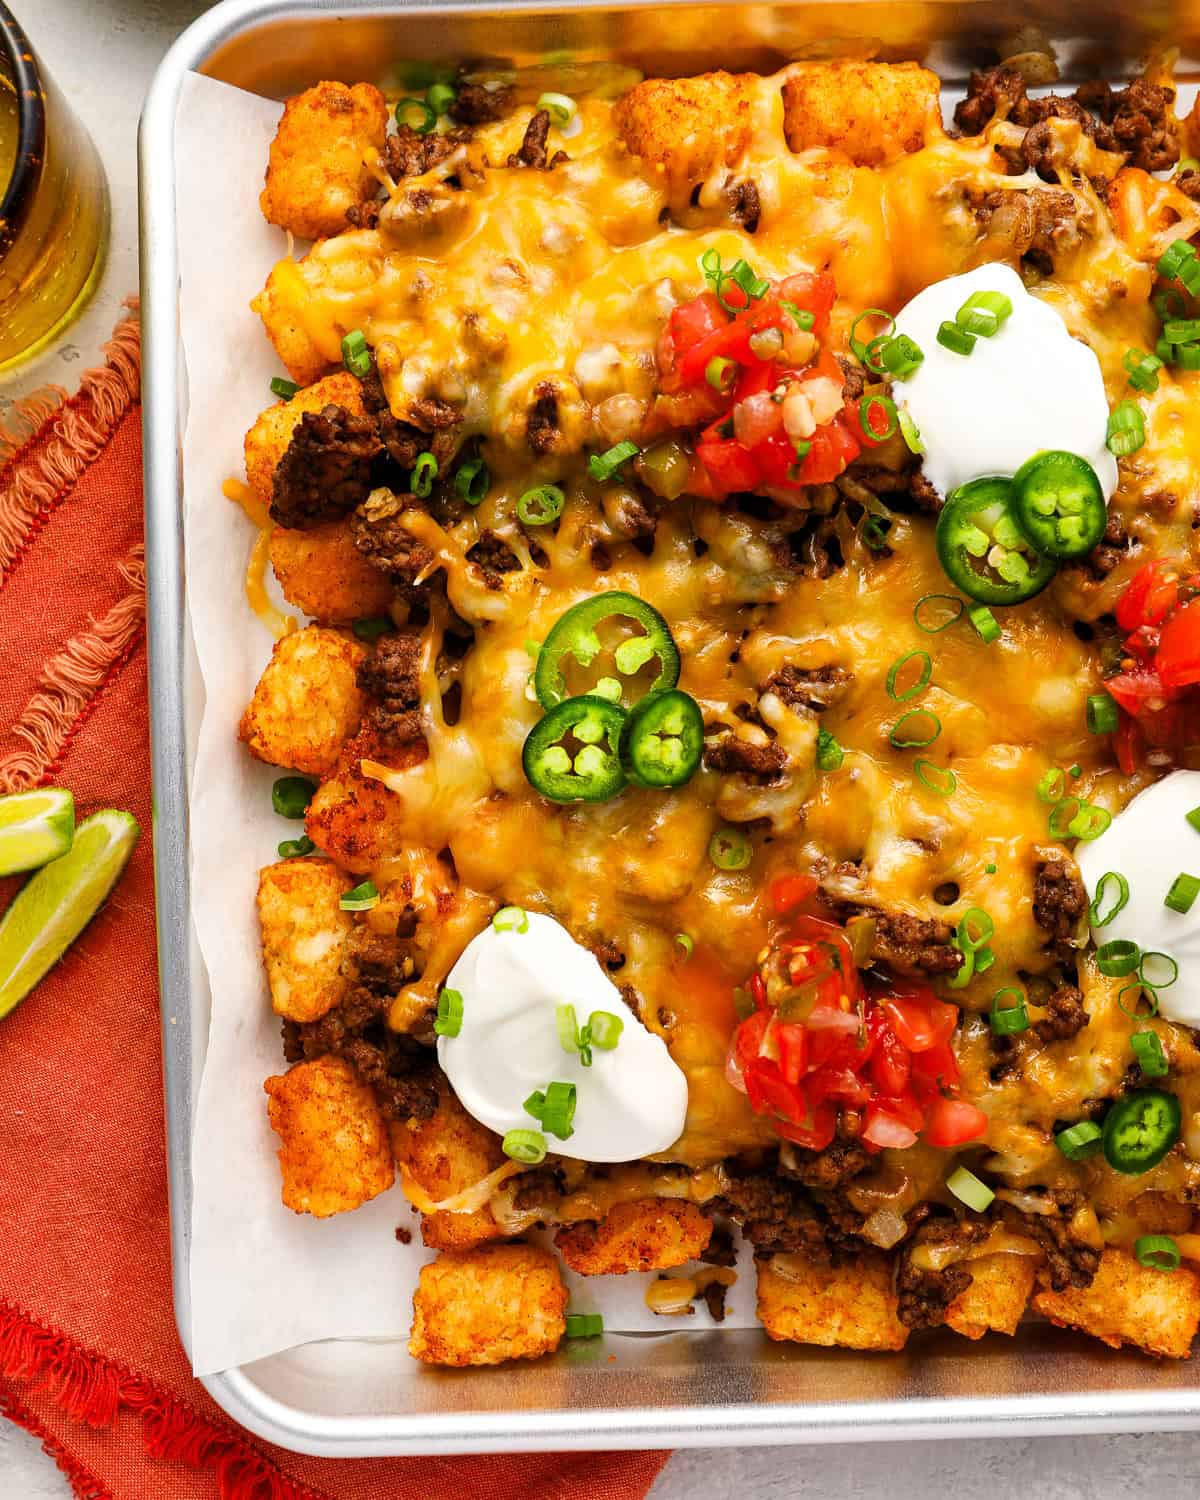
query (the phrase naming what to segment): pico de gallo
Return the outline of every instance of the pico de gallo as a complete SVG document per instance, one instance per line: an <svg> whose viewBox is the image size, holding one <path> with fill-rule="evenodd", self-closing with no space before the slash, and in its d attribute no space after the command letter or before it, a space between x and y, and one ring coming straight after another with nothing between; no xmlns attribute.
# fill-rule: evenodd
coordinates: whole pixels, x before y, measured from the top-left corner
<svg viewBox="0 0 1200 1500"><path fill-rule="evenodd" d="M1161 558L1143 565L1125 590L1116 608L1116 620L1125 637L1119 672L1103 683L1111 702L1089 705L1093 729L1114 731L1113 746L1122 771L1129 775L1147 765L1196 764L1200 753L1200 593L1200 573L1187 572L1180 563Z"/></svg>
<svg viewBox="0 0 1200 1500"><path fill-rule="evenodd" d="M700 427L688 491L714 500L745 491L770 494L784 501L807 486L833 481L867 446L882 442L896 430L892 404L874 396L849 405L843 397L844 372L831 351L823 346L836 296L836 283L828 274L800 273L774 283L756 276L743 259L725 269L716 250L708 250L700 262L711 288L672 312L658 345L659 422Z"/></svg>
<svg viewBox="0 0 1200 1500"><path fill-rule="evenodd" d="M954 1148L982 1138L989 1122L983 1111L959 1096L960 1075L951 1042L960 1011L920 984L891 987L863 983L846 929L819 917L803 914L792 917L785 933L765 951L746 989L753 1008L734 1031L726 1072L733 1086L747 1095L754 1112L768 1117L781 1138L818 1152L831 1144L840 1125L869 1151L908 1148L920 1138L935 1147ZM777 910L802 901L816 886L804 876L793 876L776 883L771 895Z"/></svg>

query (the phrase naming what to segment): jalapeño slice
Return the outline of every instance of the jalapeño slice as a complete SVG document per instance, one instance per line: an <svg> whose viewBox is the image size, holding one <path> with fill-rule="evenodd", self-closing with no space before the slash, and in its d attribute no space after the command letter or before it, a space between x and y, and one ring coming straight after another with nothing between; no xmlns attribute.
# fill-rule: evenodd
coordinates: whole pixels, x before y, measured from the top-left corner
<svg viewBox="0 0 1200 1500"><path fill-rule="evenodd" d="M586 695L568 699L552 708L531 731L524 742L522 759L525 775L536 791L551 801L562 803L607 801L626 785L619 757L620 738L627 716L622 708L601 697Z"/></svg>
<svg viewBox="0 0 1200 1500"><path fill-rule="evenodd" d="M659 672L647 691L649 695L672 689L678 681L680 666L679 653L665 620L655 608L640 598L624 591L610 591L580 602L561 616L551 629L539 653L534 680L535 691L543 707L549 709L569 698L569 692L563 670L564 658L569 655L581 666L588 668L604 649L596 628L606 621L628 621L641 628L640 632L626 636L612 650L618 673L631 678L650 660L658 660Z"/></svg>
<svg viewBox="0 0 1200 1500"><path fill-rule="evenodd" d="M704 729L702 713L696 701L685 692L675 689L642 699L629 714L620 742L620 758L623 771L630 781L647 788L672 788L684 785L699 767L703 749Z"/></svg>
<svg viewBox="0 0 1200 1500"><path fill-rule="evenodd" d="M1084 458L1067 451L1051 450L1038 453L1018 470L1013 479L1013 515L1022 532L1036 550L1052 558L1074 558L1089 552L1102 538L1107 522L1107 510L1100 482L1092 466Z"/></svg>
<svg viewBox="0 0 1200 1500"><path fill-rule="evenodd" d="M1130 1093L1113 1105L1104 1121L1103 1132L1103 1150L1108 1163L1117 1171L1130 1175L1140 1175L1155 1166L1173 1146L1180 1133L1181 1105L1174 1095L1158 1089L1144 1089Z"/></svg>
<svg viewBox="0 0 1200 1500"><path fill-rule="evenodd" d="M1056 573L1056 562L1033 548L1014 520L1011 481L996 476L972 480L951 493L937 523L936 541L939 557L946 574L959 589L981 603L1000 606L1017 604L1038 594Z"/></svg>

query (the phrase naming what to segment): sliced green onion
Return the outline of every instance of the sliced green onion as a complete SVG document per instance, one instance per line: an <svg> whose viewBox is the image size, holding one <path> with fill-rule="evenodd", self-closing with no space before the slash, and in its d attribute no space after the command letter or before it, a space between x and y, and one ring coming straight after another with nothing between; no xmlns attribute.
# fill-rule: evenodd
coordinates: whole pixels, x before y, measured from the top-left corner
<svg viewBox="0 0 1200 1500"><path fill-rule="evenodd" d="M1151 304L1161 323L1184 316L1186 312L1186 303L1179 291L1171 287L1156 292L1151 299Z"/></svg>
<svg viewBox="0 0 1200 1500"><path fill-rule="evenodd" d="M568 125L577 113L577 104L570 96L555 92L545 92L539 96L535 108L539 111L544 110L550 114L552 123L560 129Z"/></svg>
<svg viewBox="0 0 1200 1500"><path fill-rule="evenodd" d="M895 319L884 310L876 308L867 308L857 315L851 325L849 335L849 347L860 362L866 365L869 359L868 348L857 335L858 327L865 318L880 318L885 320L888 326L880 338L891 336L895 328Z"/></svg>
<svg viewBox="0 0 1200 1500"><path fill-rule="evenodd" d="M1133 973L1138 969L1141 951L1137 944L1127 939L1113 939L1099 946L1096 952L1096 963L1101 973L1109 977L1123 977Z"/></svg>
<svg viewBox="0 0 1200 1500"><path fill-rule="evenodd" d="M801 331L811 331L815 323L815 314L808 310L800 309L794 302L781 298L780 305L784 311Z"/></svg>
<svg viewBox="0 0 1200 1500"><path fill-rule="evenodd" d="M965 331L979 336L992 337L1012 314L1012 303L1008 295L995 291L978 291L970 296L956 314L956 325Z"/></svg>
<svg viewBox="0 0 1200 1500"><path fill-rule="evenodd" d="M728 393L737 381L738 367L736 361L722 356L714 356L708 363L705 369L705 379L710 386L722 394Z"/></svg>
<svg viewBox="0 0 1200 1500"><path fill-rule="evenodd" d="M1156 342L1154 352L1156 357L1166 364L1172 363L1176 355L1175 347L1165 338L1160 337Z"/></svg>
<svg viewBox="0 0 1200 1500"><path fill-rule="evenodd" d="M1146 999L1151 1015L1158 1015L1158 997L1153 987L1146 984L1139 979L1135 979L1121 988L1118 994L1118 1008L1126 1015L1133 1018L1138 1017L1138 1007L1142 998ZM1131 1006L1125 1003L1125 996L1131 993L1135 996Z"/></svg>
<svg viewBox="0 0 1200 1500"><path fill-rule="evenodd" d="M348 911L361 911L371 909L379 903L380 895L372 879L366 879L342 895L339 899L340 909Z"/></svg>
<svg viewBox="0 0 1200 1500"><path fill-rule="evenodd" d="M603 1335L603 1319L601 1314L567 1314L565 1321L565 1331L567 1339L593 1338Z"/></svg>
<svg viewBox="0 0 1200 1500"><path fill-rule="evenodd" d="M881 348L879 359L884 369L896 380L904 381L917 370L924 359L924 353L916 343L908 335L900 334L887 340Z"/></svg>
<svg viewBox="0 0 1200 1500"><path fill-rule="evenodd" d="M1129 383L1141 392L1148 393L1156 391L1159 383L1158 372L1165 362L1157 356L1136 348L1131 348L1126 353L1123 360L1124 367L1127 371Z"/></svg>
<svg viewBox="0 0 1200 1500"><path fill-rule="evenodd" d="M1176 346L1174 350L1173 363L1180 369L1187 371L1193 371L1200 370L1200 344L1194 343Z"/></svg>
<svg viewBox="0 0 1200 1500"><path fill-rule="evenodd" d="M528 1165L535 1165L544 1160L547 1153L547 1143L544 1135L536 1131L525 1129L513 1129L506 1133L502 1141L502 1150L509 1158Z"/></svg>
<svg viewBox="0 0 1200 1500"><path fill-rule="evenodd" d="M500 932L513 931L519 934L527 932L529 928L529 920L527 912L519 906L506 906L497 911L492 920L493 929Z"/></svg>
<svg viewBox="0 0 1200 1500"><path fill-rule="evenodd" d="M394 630L394 623L389 616L377 616L373 617L356 619L352 626L353 634L359 639L370 643L374 642L384 635Z"/></svg>
<svg viewBox="0 0 1200 1500"><path fill-rule="evenodd" d="M770 282L764 278L758 278L745 260L739 258L727 272L723 269L721 256L714 247L704 252L700 258L700 267L725 311L735 314L744 310L750 301L760 299L769 288ZM727 301L724 292L724 286L730 282L736 284L744 295L745 302Z"/></svg>
<svg viewBox="0 0 1200 1500"><path fill-rule="evenodd" d="M712 863L719 869L730 871L745 869L750 863L753 855L753 847L747 835L739 829L728 827L722 827L715 831L709 842L708 851Z"/></svg>
<svg viewBox="0 0 1200 1500"><path fill-rule="evenodd" d="M920 431L906 409L900 408L898 417L901 434L909 450L916 455L923 455L926 449L920 435Z"/></svg>
<svg viewBox="0 0 1200 1500"><path fill-rule="evenodd" d="M816 751L816 764L819 769L825 771L833 771L840 768L844 760L844 748L829 730L819 728Z"/></svg>
<svg viewBox="0 0 1200 1500"><path fill-rule="evenodd" d="M541 1122L545 1131L559 1139L568 1139L573 1133L573 1122L577 1099L576 1084L567 1082L553 1082L547 1085L541 1111Z"/></svg>
<svg viewBox="0 0 1200 1500"><path fill-rule="evenodd" d="M269 388L274 395L286 401L290 401L300 389L299 384L282 377L273 377L270 382Z"/></svg>
<svg viewBox="0 0 1200 1500"><path fill-rule="evenodd" d="M946 1188L968 1207L978 1212L984 1212L995 1199L995 1192L965 1167L960 1166L953 1171L946 1180Z"/></svg>
<svg viewBox="0 0 1200 1500"><path fill-rule="evenodd" d="M575 1008L571 1003L561 1003L556 1008L556 1024L559 1041L563 1051L574 1054L580 1050L580 1035Z"/></svg>
<svg viewBox="0 0 1200 1500"><path fill-rule="evenodd" d="M1080 803L1079 808L1068 824L1067 834L1084 842L1090 842L1097 838L1111 826L1113 816L1107 809L1084 802Z"/></svg>
<svg viewBox="0 0 1200 1500"><path fill-rule="evenodd" d="M997 873L997 865L994 863L988 863L985 867L985 874L993 875Z"/></svg>
<svg viewBox="0 0 1200 1500"><path fill-rule="evenodd" d="M1128 881L1119 871L1109 871L1102 874L1097 883L1095 895L1090 907L1090 921L1092 926L1098 928L1109 924L1124 908L1130 899L1130 889ZM1117 889L1116 899L1109 910L1103 911L1106 885L1111 881L1115 882Z"/></svg>
<svg viewBox="0 0 1200 1500"><path fill-rule="evenodd" d="M475 506L481 503L490 489L491 477L487 464L481 458L474 458L460 465L454 476L454 489L468 504Z"/></svg>
<svg viewBox="0 0 1200 1500"><path fill-rule="evenodd" d="M1200 880L1189 874L1181 873L1174 880L1164 900L1164 904L1170 909L1182 914L1189 912L1200 891Z"/></svg>
<svg viewBox="0 0 1200 1500"><path fill-rule="evenodd" d="M1167 988L1174 984L1178 978L1179 968L1177 961L1168 954L1155 950L1151 950L1142 953L1138 969L1138 978L1145 985L1157 991L1162 988ZM1162 967L1164 977L1158 977L1146 968L1151 964Z"/></svg>
<svg viewBox="0 0 1200 1500"><path fill-rule="evenodd" d="M615 445L602 454L591 454L588 460L588 473L595 481L604 482L612 478L629 459L636 457L640 450L635 443L625 440Z"/></svg>
<svg viewBox="0 0 1200 1500"><path fill-rule="evenodd" d="M463 997L460 991L450 988L444 988L439 995L434 1028L435 1033L440 1036L455 1037L460 1033L463 1019Z"/></svg>
<svg viewBox="0 0 1200 1500"><path fill-rule="evenodd" d="M1134 1249L1135 1256L1141 1266L1165 1272L1173 1272L1180 1266L1182 1257L1176 1241L1171 1236L1163 1234L1152 1234L1139 1237L1135 1242Z"/></svg>
<svg viewBox="0 0 1200 1500"><path fill-rule="evenodd" d="M1109 734L1117 729L1119 722L1117 705L1108 693L1089 694L1086 705L1086 722L1088 730L1094 734Z"/></svg>
<svg viewBox="0 0 1200 1500"><path fill-rule="evenodd" d="M927 594L918 600L913 612L914 623L924 632L931 634L939 633L958 621L963 615L965 606L963 600L956 596L945 594ZM929 607L942 604L953 607L953 612L938 623L930 623L928 619ZM924 612L926 619L921 618Z"/></svg>
<svg viewBox="0 0 1200 1500"><path fill-rule="evenodd" d="M1193 829L1200 832L1200 806L1193 809L1185 815L1186 820Z"/></svg>
<svg viewBox="0 0 1200 1500"><path fill-rule="evenodd" d="M397 102L394 113L397 125L402 128L406 125L419 135L429 134L436 127L437 113L425 100L413 97L404 97Z"/></svg>
<svg viewBox="0 0 1200 1500"><path fill-rule="evenodd" d="M932 661L929 653L923 650L915 650L907 653L896 660L889 669L886 681L886 686L889 697L898 702L908 701L920 694L929 684L932 672ZM899 675L908 662L915 659L921 663L920 671L916 680L902 691L898 691L896 686Z"/></svg>
<svg viewBox="0 0 1200 1500"><path fill-rule="evenodd" d="M858 410L859 421L864 433L874 442L881 443L893 435L898 429L898 420L896 404L889 398L879 395L865 395L860 400ZM883 411L886 423L885 429L880 432L871 422L871 412L877 407Z"/></svg>
<svg viewBox="0 0 1200 1500"><path fill-rule="evenodd" d="M1059 839L1064 839L1070 836L1070 827L1084 805L1081 799L1073 796L1061 798L1052 808L1048 820L1048 828L1052 836Z"/></svg>
<svg viewBox="0 0 1200 1500"><path fill-rule="evenodd" d="M1066 784L1065 772L1058 768L1051 768L1044 773L1036 787L1036 795L1040 801L1050 804L1057 804L1062 800Z"/></svg>
<svg viewBox="0 0 1200 1500"><path fill-rule="evenodd" d="M1095 1155L1101 1147L1103 1131L1094 1121L1086 1120L1077 1123L1055 1134L1055 1141L1063 1155L1073 1161L1081 1161Z"/></svg>
<svg viewBox="0 0 1200 1500"><path fill-rule="evenodd" d="M968 618L985 644L990 644L1000 637L1001 629L992 611L985 605L980 604L973 607L968 611Z"/></svg>
<svg viewBox="0 0 1200 1500"><path fill-rule="evenodd" d="M1081 777L1083 773L1082 767L1077 763L1068 768L1068 774L1073 778L1077 779Z"/></svg>
<svg viewBox="0 0 1200 1500"><path fill-rule="evenodd" d="M927 759L919 758L913 762L913 768L916 779L929 790L941 796L950 796L957 787L957 779L954 773L947 768L942 768Z"/></svg>
<svg viewBox="0 0 1200 1500"><path fill-rule="evenodd" d="M941 721L936 715L925 709L915 709L907 712L893 725L889 733L889 742L895 749L925 748L937 739L941 731Z"/></svg>
<svg viewBox="0 0 1200 1500"><path fill-rule="evenodd" d="M518 500L516 509L519 520L527 526L540 526L553 523L561 515L565 505L565 494L559 487L547 484L527 490Z"/></svg>
<svg viewBox="0 0 1200 1500"><path fill-rule="evenodd" d="M865 517L860 527L860 535L864 544L872 551L881 552L887 549L887 538L892 522L891 518L886 519L876 514L871 514Z"/></svg>
<svg viewBox="0 0 1200 1500"><path fill-rule="evenodd" d="M1173 242L1158 260L1157 269L1159 276L1167 280L1176 280L1184 264L1197 256L1194 248L1187 240L1179 239Z"/></svg>
<svg viewBox="0 0 1200 1500"><path fill-rule="evenodd" d="M286 776L275 780L272 789L272 805L274 812L283 817L294 820L302 819L317 789L316 783L308 778L300 776Z"/></svg>
<svg viewBox="0 0 1200 1500"><path fill-rule="evenodd" d="M623 1020L615 1014L605 1011L595 1011L590 1014L587 1026L592 1044L602 1050L612 1050L617 1047L624 1025Z"/></svg>
<svg viewBox="0 0 1200 1500"><path fill-rule="evenodd" d="M675 935L674 942L680 949L683 955L684 961L690 959L694 951L694 941L690 935L685 932L680 932Z"/></svg>
<svg viewBox="0 0 1200 1500"><path fill-rule="evenodd" d="M943 321L938 328L937 342L950 351L963 356L971 354L976 341L976 336L960 328L953 322Z"/></svg>
<svg viewBox="0 0 1200 1500"><path fill-rule="evenodd" d="M995 934L994 921L986 911L977 907L972 907L965 912L959 921L956 932L956 941L963 951L977 951L985 946Z"/></svg>
<svg viewBox="0 0 1200 1500"><path fill-rule="evenodd" d="M1130 1039L1131 1047L1137 1058L1140 1069L1146 1077L1165 1077L1169 1071L1169 1064L1163 1051L1160 1039L1154 1031L1145 1030L1133 1033Z"/></svg>
<svg viewBox="0 0 1200 1500"><path fill-rule="evenodd" d="M371 366L371 356L362 330L353 330L341 339L341 350L344 366L352 374L361 379L369 373Z"/></svg>
<svg viewBox="0 0 1200 1500"><path fill-rule="evenodd" d="M1014 987L1006 987L996 992L993 996L989 1018L992 1032L997 1035L1011 1035L1027 1030L1030 1024L1025 993L1021 989ZM1005 996L1016 996L1015 1002L1005 1003Z"/></svg>
<svg viewBox="0 0 1200 1500"><path fill-rule="evenodd" d="M1192 343L1200 338L1200 320L1194 319L1173 319L1165 322L1162 331L1162 335L1170 344L1183 344Z"/></svg>
<svg viewBox="0 0 1200 1500"><path fill-rule="evenodd" d="M730 280L734 281L751 300L760 300L771 287L768 279L758 277L746 261L740 258L735 261L728 274Z"/></svg>
<svg viewBox="0 0 1200 1500"><path fill-rule="evenodd" d="M1179 271L1176 279L1181 282L1190 295L1197 297L1200 293L1200 262L1194 256L1184 262Z"/></svg>
<svg viewBox="0 0 1200 1500"><path fill-rule="evenodd" d="M456 90L447 83L438 81L431 85L426 92L426 98L429 105L439 116L445 114L456 97Z"/></svg>
<svg viewBox="0 0 1200 1500"><path fill-rule="evenodd" d="M283 859L305 857L313 853L316 847L314 843L306 834L297 839L282 841L278 846L278 853Z"/></svg>
<svg viewBox="0 0 1200 1500"><path fill-rule="evenodd" d="M431 451L423 451L418 457L410 475L410 487L413 494L421 498L426 498L431 494L434 481L438 473L438 461Z"/></svg>

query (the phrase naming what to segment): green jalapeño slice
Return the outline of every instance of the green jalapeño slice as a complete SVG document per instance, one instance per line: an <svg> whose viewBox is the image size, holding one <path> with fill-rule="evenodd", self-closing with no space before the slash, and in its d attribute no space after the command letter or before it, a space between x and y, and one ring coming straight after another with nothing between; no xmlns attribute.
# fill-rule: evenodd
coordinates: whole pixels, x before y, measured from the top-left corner
<svg viewBox="0 0 1200 1500"><path fill-rule="evenodd" d="M1014 519L1034 549L1052 558L1074 558L1087 553L1101 540L1107 524L1107 510L1100 482L1090 463L1072 452L1054 450L1038 453L1018 470L1012 481Z"/></svg>
<svg viewBox="0 0 1200 1500"><path fill-rule="evenodd" d="M1016 522L1013 511L1013 486L1006 478L990 477L974 480L952 492L938 520L936 539L938 554L946 574L957 587L972 598L987 605L1014 605L1030 598L1044 589L1056 572L1057 562L1034 548Z"/></svg>
<svg viewBox="0 0 1200 1500"><path fill-rule="evenodd" d="M613 797L626 783L620 760L619 745L627 714L617 705L593 694L568 699L552 708L529 733L524 744L522 760L526 778L538 793L556 803L601 802Z"/></svg>
<svg viewBox="0 0 1200 1500"><path fill-rule="evenodd" d="M534 679L535 692L543 707L550 709L570 697L564 671L567 657L572 657L582 668L590 668L605 649L597 630L604 622L627 622L636 627L636 632L625 635L612 649L612 658L621 677L634 678L651 661L657 662L657 675L646 690L646 695L664 692L675 687L680 669L679 653L667 623L655 608L640 598L624 591L610 591L580 602L561 616L551 629L539 653Z"/></svg>
<svg viewBox="0 0 1200 1500"><path fill-rule="evenodd" d="M630 781L647 788L676 788L689 781L699 766L703 750L704 729L702 713L696 701L685 692L675 689L642 700L629 714L620 742L621 767Z"/></svg>

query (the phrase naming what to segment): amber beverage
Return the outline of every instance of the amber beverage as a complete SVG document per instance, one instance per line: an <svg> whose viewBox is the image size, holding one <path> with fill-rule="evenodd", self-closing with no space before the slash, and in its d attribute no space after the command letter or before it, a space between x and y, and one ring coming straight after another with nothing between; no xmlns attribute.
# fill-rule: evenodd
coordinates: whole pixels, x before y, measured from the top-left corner
<svg viewBox="0 0 1200 1500"><path fill-rule="evenodd" d="M96 149L43 69L9 7L0 0L0 281L0 372L8 369L45 348L83 308L99 280L107 246L109 215L107 187Z"/></svg>

